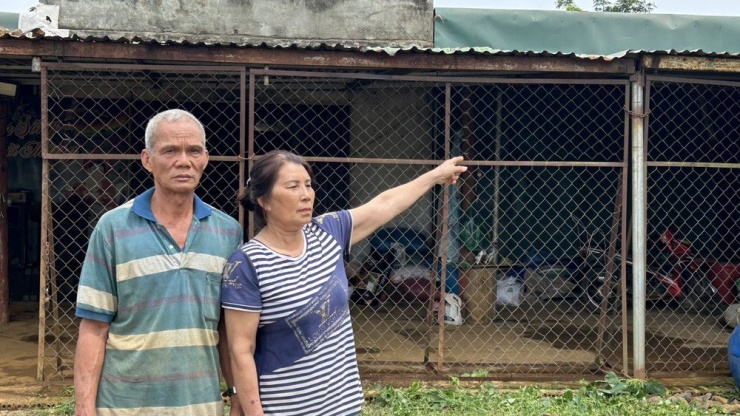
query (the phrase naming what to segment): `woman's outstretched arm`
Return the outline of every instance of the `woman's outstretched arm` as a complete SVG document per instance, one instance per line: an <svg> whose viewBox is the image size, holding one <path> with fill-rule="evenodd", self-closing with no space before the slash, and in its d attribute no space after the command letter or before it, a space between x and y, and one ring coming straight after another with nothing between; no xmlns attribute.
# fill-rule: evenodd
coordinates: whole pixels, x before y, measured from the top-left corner
<svg viewBox="0 0 740 416"><path fill-rule="evenodd" d="M355 244L368 236L377 229L387 223L410 207L435 185L455 184L461 173L466 171L467 167L458 165L463 161L462 155L447 160L434 169L427 172L407 183L383 192L365 204L350 210L353 218L353 228L351 244Z"/></svg>

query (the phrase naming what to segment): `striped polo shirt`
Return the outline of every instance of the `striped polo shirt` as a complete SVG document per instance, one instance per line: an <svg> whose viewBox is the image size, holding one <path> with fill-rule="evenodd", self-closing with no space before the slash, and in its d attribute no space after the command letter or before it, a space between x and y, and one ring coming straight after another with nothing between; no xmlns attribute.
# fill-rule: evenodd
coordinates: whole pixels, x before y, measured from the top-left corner
<svg viewBox="0 0 740 416"><path fill-rule="evenodd" d="M156 221L151 209L152 188L134 199L104 214L93 231L81 274L76 313L77 317L111 323L97 397L98 415L222 415L222 401L220 397L217 326L220 316L221 276L226 259L242 242L242 228L236 220L204 203L195 195L193 219L184 248L180 248L163 225Z"/></svg>
<svg viewBox="0 0 740 416"><path fill-rule="evenodd" d="M224 308L261 313L254 356L258 374L260 398L266 415L354 415L360 412L363 398L356 358L355 346L348 304L348 286L342 254L349 249L352 229L352 217L347 210L316 217L303 228L304 252L296 258L277 253L256 240L251 240L230 257L224 272L222 302Z"/></svg>

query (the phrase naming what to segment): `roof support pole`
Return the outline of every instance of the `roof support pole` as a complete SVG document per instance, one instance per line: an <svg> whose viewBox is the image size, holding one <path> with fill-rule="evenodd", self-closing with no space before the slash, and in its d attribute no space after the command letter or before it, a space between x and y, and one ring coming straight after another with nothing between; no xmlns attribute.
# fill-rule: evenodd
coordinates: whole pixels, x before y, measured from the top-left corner
<svg viewBox="0 0 740 416"><path fill-rule="evenodd" d="M633 232L632 236L633 258L632 282L633 286L633 365L634 377L640 379L646 379L645 350L646 274L646 201L647 197L646 158L645 98L645 76L643 71L631 76L631 135L632 215Z"/></svg>
<svg viewBox="0 0 740 416"><path fill-rule="evenodd" d="M7 201L8 195L8 170L6 133L7 121L7 117L9 114L9 105L5 103L0 103L0 324L5 324L9 323L10 317L10 312L9 305L10 301L9 286L9 263Z"/></svg>

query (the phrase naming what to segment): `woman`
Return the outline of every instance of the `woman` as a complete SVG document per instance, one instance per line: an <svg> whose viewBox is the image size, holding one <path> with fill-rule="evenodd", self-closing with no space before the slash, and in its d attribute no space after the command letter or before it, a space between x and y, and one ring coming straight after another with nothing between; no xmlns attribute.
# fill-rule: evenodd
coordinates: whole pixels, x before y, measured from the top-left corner
<svg viewBox="0 0 740 416"><path fill-rule="evenodd" d="M453 184L467 168L459 165L463 157L453 158L410 182L384 192L360 207L313 217L314 194L312 169L300 156L284 151L271 151L255 162L245 189L240 194L240 204L255 213L255 219L262 227L257 235L231 256L224 272L222 300L234 374L236 397L246 415L277 414L350 415L359 414L363 400L349 311L347 279L342 256L349 248L407 209L436 184Z"/></svg>

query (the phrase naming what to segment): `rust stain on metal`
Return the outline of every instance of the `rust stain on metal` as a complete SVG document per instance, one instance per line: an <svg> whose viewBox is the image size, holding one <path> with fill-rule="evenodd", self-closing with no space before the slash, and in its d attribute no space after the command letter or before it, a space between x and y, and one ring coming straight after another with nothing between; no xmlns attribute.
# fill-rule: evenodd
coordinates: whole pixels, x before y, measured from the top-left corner
<svg viewBox="0 0 740 416"><path fill-rule="evenodd" d="M719 72L727 72L736 73L740 72L740 59L705 57L679 56L655 55L650 55L642 57L642 65L647 68L655 69L668 70L696 71Z"/></svg>
<svg viewBox="0 0 740 416"><path fill-rule="evenodd" d="M456 53L398 52L391 56L385 52L296 50L210 46L170 45L143 44L76 42L53 40L0 39L0 52L5 55L102 59L179 62L205 62L219 64L255 65L328 67L362 69L391 69L482 71L595 73L610 73L627 74L634 71L633 59L596 60L573 57L514 56Z"/></svg>

